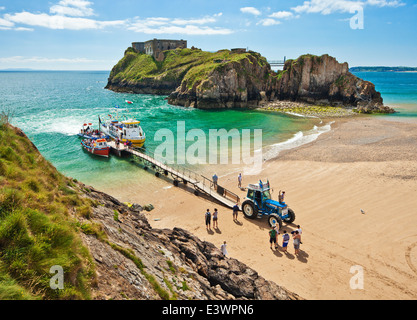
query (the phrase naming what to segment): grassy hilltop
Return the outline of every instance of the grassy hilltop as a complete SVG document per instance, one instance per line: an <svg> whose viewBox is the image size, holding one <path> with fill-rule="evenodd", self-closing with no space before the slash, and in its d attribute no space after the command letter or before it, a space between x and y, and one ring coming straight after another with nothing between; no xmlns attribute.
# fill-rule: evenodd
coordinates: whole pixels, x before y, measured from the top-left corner
<svg viewBox="0 0 417 320"><path fill-rule="evenodd" d="M174 91L184 81L189 89L205 80L213 71L220 70L235 62L240 62L251 57L255 57L258 64L262 66L268 65L266 59L259 54L254 52L246 52L242 53L229 50L222 50L215 52L209 52L191 48L170 50L164 51L164 59L160 61L155 60L152 56L142 53L138 53L132 48L128 48L125 52L124 57L115 65L111 71L107 88L112 90L121 92L148 93L163 94L167 95Z"/></svg>

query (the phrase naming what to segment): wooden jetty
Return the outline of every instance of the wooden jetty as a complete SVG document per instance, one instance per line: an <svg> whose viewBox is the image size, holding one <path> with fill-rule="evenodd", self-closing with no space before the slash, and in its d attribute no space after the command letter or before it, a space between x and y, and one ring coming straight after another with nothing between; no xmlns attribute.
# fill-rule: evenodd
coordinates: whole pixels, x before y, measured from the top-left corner
<svg viewBox="0 0 417 320"><path fill-rule="evenodd" d="M179 165L168 165L157 160L152 156L148 155L149 151L144 151L141 149L132 147L128 147L120 143L117 147L115 141L108 142L112 152L119 156L126 154L130 154L136 156L140 162L141 161L146 171L149 167L155 171L155 176L159 177L162 174L166 176L172 175L173 183L176 187L181 182L186 185L189 184L193 186L195 195L204 194L216 200L227 207L231 208L235 205L240 203L240 199L238 195L218 185L215 187L212 180Z"/></svg>

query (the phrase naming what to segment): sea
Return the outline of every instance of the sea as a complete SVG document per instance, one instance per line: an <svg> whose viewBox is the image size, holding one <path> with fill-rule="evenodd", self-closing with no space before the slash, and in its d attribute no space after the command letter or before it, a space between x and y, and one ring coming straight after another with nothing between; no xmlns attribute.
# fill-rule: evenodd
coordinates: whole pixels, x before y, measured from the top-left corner
<svg viewBox="0 0 417 320"><path fill-rule="evenodd" d="M98 128L99 118L104 121L112 116L121 119L133 117L141 121L141 125L146 134L145 152L152 153L163 149L163 142L167 146L165 156L173 150L175 159L180 145L186 146L184 150L199 156L197 163L187 160L184 165L189 169L210 177L215 170L218 175L228 174L230 170L241 171L243 166L248 166L243 159L232 164L231 153L236 151L231 138L225 151L219 148L218 165L209 162L210 151L201 152L192 147L205 140L207 146L212 130L237 135L241 142L241 153L243 154L244 131L249 134L249 154L254 157L260 153L263 161L279 156L280 152L314 141L320 135L331 130L332 122L328 120L254 110L233 110L229 109L205 110L168 105L166 96L120 93L113 92L104 88L110 71L2 71L0 75L0 111L11 112L11 123L24 131L45 158L64 174L99 189L109 189L109 185L120 187L130 183L146 182L155 179L131 158L119 158L111 155L108 159L93 156L82 149L80 139L77 135L83 125L91 123L91 127ZM380 116L390 120L413 121L417 119L417 73L373 72L357 72L358 77L373 82L381 93L386 105L394 107L398 112L391 115ZM227 158L231 165L227 167L220 159L222 152L227 154ZM180 134L179 128L185 129L185 134ZM168 140L173 135L174 140ZM176 144L172 150L172 143ZM260 143L259 132L262 138Z"/></svg>

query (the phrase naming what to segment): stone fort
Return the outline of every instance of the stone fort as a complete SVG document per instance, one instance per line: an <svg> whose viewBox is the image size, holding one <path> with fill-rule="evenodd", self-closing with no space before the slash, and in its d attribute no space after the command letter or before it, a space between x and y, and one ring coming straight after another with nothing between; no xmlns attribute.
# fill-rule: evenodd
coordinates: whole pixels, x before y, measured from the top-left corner
<svg viewBox="0 0 417 320"><path fill-rule="evenodd" d="M176 40L158 39L154 38L153 40L149 40L145 42L133 42L132 47L138 52L145 53L152 56L157 60L163 59L162 51L169 50L179 48L187 48L187 40Z"/></svg>

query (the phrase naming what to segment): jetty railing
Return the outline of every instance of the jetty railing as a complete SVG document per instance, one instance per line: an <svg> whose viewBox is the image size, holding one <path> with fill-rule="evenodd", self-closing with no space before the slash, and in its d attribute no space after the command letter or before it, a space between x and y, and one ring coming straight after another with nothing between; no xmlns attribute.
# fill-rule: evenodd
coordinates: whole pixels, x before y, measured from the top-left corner
<svg viewBox="0 0 417 320"><path fill-rule="evenodd" d="M226 201L229 206L231 206L230 201L234 203L240 203L240 197L231 191L219 185L215 185L212 179L206 177L187 168L182 165L174 164L168 164L164 161L158 159L152 151L142 148L130 147L125 151L135 151L138 153L130 152L148 163L158 174L163 173L166 175L170 174L174 179L174 184L177 185L179 178L184 184L191 183L194 187L194 188L224 203L225 201L222 198L229 200L230 202Z"/></svg>

